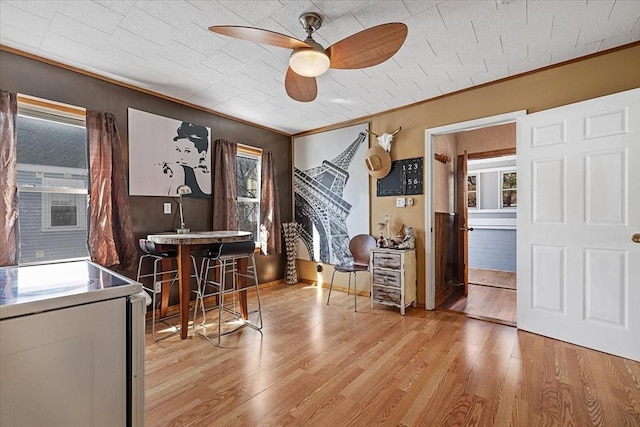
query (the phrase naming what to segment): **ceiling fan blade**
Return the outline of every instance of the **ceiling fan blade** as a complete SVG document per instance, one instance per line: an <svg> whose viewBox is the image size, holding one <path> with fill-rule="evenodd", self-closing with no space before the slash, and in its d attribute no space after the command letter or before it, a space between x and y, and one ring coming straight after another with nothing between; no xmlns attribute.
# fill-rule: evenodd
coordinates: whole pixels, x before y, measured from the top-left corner
<svg viewBox="0 0 640 427"><path fill-rule="evenodd" d="M302 102L309 102L314 100L317 95L317 85L315 77L304 77L297 74L290 68L288 67L285 78L285 88L288 95L293 99Z"/></svg>
<svg viewBox="0 0 640 427"><path fill-rule="evenodd" d="M292 49L302 47L312 47L302 41L286 35L271 31L252 27L234 26L210 26L208 29L213 32L218 34L259 43L267 44L273 46Z"/></svg>
<svg viewBox="0 0 640 427"><path fill-rule="evenodd" d="M400 48L405 41L408 31L407 26L402 23L387 23L367 29L346 38L334 44L327 49L331 62L330 68L341 69L354 69L370 67L381 63L392 57Z"/></svg>

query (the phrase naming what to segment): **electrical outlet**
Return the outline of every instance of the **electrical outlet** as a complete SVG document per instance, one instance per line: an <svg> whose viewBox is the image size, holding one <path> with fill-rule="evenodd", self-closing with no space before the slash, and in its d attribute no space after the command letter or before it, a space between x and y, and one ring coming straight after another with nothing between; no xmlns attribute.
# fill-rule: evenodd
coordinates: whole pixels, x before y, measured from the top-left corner
<svg viewBox="0 0 640 427"><path fill-rule="evenodd" d="M171 214L171 203L164 203L164 214Z"/></svg>
<svg viewBox="0 0 640 427"><path fill-rule="evenodd" d="M398 197L396 200L396 207L405 207L406 205L406 199L403 197Z"/></svg>

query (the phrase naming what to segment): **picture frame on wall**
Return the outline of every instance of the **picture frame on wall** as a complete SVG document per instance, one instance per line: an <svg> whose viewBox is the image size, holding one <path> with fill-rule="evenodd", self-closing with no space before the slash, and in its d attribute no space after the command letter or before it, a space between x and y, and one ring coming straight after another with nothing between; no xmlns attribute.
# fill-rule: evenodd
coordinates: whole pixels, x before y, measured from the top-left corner
<svg viewBox="0 0 640 427"><path fill-rule="evenodd" d="M129 184L131 196L177 196L177 186L188 185L191 189L190 197L211 197L212 186L211 169L211 128L138 110L129 107L128 113L129 157Z"/></svg>

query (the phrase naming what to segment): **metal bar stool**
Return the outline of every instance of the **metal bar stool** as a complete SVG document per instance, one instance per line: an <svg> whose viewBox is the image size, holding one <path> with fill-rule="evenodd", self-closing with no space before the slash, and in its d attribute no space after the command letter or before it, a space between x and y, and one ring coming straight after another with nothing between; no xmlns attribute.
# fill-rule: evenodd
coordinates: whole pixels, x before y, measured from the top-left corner
<svg viewBox="0 0 640 427"><path fill-rule="evenodd" d="M254 256L255 245L253 241L232 242L223 243L209 247L203 258L200 274L198 297L196 306L200 308L203 314L203 319L200 330L195 328L195 313L194 316L194 332L200 335L216 346L220 346L220 337L229 334L247 326L260 331L263 325L259 289ZM256 310L248 310L248 316L258 314L254 325L250 320L244 320L240 315L236 307L238 292L245 292L255 286L257 305ZM208 308L218 310L217 335L208 335L205 329L206 319L205 315L206 311L203 300L207 297L216 297L216 305ZM222 324L240 320L240 325L230 330L222 332ZM243 259L250 262L245 273L239 271L238 262ZM224 312L231 314L230 318L223 321ZM232 303L225 302L228 296L232 297ZM238 287L241 281L247 282L242 288Z"/></svg>
<svg viewBox="0 0 640 427"><path fill-rule="evenodd" d="M156 312L160 310L158 306L161 302L161 298L156 298L156 295L162 296L162 283L170 283L170 287L178 282L178 269L162 270L158 265L164 260L172 260L177 259L177 249L167 249L159 250L156 246L154 242L144 239L139 239L139 246L143 253L139 260L136 281L141 283L144 289L151 294L152 306L152 339L157 342L179 333L179 328L166 322L167 317L160 319L160 312L156 316ZM156 319L174 330L169 333L159 337L156 334ZM151 273L142 274L143 264L146 259L153 260L153 269ZM198 272L195 257L191 256L194 272ZM152 278L151 283L146 286L142 279ZM199 282L199 276L194 274L196 281ZM162 279L162 275L169 275L167 279Z"/></svg>
<svg viewBox="0 0 640 427"><path fill-rule="evenodd" d="M222 289L224 277L221 274L223 264L219 259L222 244L209 245L204 248L205 252L202 257L202 263L199 272L199 286L197 290L196 307L194 311L193 325L195 330L196 319L199 307L203 317L201 324L206 324L206 311L217 308L221 289ZM215 298L215 305L206 309L204 302L204 298ZM210 276L213 271L213 277Z"/></svg>

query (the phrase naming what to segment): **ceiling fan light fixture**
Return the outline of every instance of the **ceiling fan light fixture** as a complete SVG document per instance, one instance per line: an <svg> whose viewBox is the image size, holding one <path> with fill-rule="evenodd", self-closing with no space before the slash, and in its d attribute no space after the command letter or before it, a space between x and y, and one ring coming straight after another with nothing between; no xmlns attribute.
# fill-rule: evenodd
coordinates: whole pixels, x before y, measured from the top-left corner
<svg viewBox="0 0 640 427"><path fill-rule="evenodd" d="M318 13L307 12L300 15L299 21L302 28L307 34L307 38L303 41L287 35L268 30L253 27L237 26L212 26L208 29L215 33L235 38L292 50L285 76L284 84L287 95L296 102L312 102L317 97L317 78L329 69L359 69L375 66L391 58L401 47L406 39L408 31L406 24L398 22L382 24L362 30L335 43L326 49L313 39L312 34L322 26L323 18Z"/></svg>
<svg viewBox="0 0 640 427"><path fill-rule="evenodd" d="M289 65L296 74L306 77L316 77L326 72L330 66L330 60L324 49L312 48L300 48L294 50L290 57Z"/></svg>

